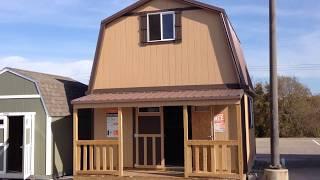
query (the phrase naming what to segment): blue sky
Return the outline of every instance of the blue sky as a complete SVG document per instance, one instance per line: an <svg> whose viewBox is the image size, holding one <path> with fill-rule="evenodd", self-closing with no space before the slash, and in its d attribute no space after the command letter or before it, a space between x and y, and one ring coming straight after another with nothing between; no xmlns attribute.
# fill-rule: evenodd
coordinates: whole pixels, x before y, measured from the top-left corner
<svg viewBox="0 0 320 180"><path fill-rule="evenodd" d="M93 1L83 0L2 0L0 6L0 68L7 66L33 70L69 76L86 83L88 82L97 39L100 21L134 2L134 0L97 0ZM278 48L279 74L294 76L311 88L313 93L320 93L320 59L318 54L320 50L320 0L303 1L299 0L278 0L277 8L278 14ZM227 0L203 0L201 1L224 8L228 13L241 41L251 76L255 82L268 80L268 0L239 0L235 1Z"/></svg>

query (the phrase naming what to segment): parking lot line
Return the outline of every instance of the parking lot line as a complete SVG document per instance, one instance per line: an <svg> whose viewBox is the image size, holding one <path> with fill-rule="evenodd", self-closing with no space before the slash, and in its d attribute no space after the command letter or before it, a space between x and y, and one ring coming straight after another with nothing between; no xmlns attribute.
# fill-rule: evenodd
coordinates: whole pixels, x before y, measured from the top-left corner
<svg viewBox="0 0 320 180"><path fill-rule="evenodd" d="M313 139L312 141L318 145L320 146L320 143Z"/></svg>

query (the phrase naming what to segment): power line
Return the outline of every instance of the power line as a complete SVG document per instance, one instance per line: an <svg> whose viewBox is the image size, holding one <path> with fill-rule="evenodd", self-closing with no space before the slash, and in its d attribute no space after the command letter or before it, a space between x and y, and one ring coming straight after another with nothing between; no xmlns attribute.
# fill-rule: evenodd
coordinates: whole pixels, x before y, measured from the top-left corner
<svg viewBox="0 0 320 180"><path fill-rule="evenodd" d="M320 70L320 64L297 64L293 65L278 65L278 69L281 71L305 71L316 70ZM269 71L270 69L270 67L266 66L249 66L249 69L253 71Z"/></svg>

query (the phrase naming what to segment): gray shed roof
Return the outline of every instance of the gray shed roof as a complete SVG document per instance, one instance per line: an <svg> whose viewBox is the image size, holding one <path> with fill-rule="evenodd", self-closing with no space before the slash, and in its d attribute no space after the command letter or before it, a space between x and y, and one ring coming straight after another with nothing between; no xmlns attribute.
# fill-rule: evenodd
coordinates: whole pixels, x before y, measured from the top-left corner
<svg viewBox="0 0 320 180"><path fill-rule="evenodd" d="M54 116L58 117L71 115L72 109L71 100L75 99L85 95L85 91L87 90L87 85L81 83L70 78L61 76L47 74L12 68L5 68L18 74L35 81L42 97L47 110L49 116Z"/></svg>

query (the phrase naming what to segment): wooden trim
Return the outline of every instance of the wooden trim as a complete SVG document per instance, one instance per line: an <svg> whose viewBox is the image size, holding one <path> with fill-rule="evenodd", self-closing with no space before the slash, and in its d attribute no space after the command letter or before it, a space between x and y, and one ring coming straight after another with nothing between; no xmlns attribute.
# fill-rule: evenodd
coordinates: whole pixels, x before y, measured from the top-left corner
<svg viewBox="0 0 320 180"><path fill-rule="evenodd" d="M95 52L93 64L92 66L90 78L87 92L85 93L88 94L92 93L94 82L95 84L95 81L97 73L97 67L99 63L99 57L101 49L104 34L104 30L105 26L101 24L100 27L97 43Z"/></svg>
<svg viewBox="0 0 320 180"><path fill-rule="evenodd" d="M192 164L190 164L189 160L189 156L191 153L189 152L189 148L187 144L188 140L188 106L184 105L186 106L183 106L183 117L184 133L184 174L185 178L188 178L188 174L192 172L191 171Z"/></svg>
<svg viewBox="0 0 320 180"><path fill-rule="evenodd" d="M119 145L119 141L117 140L77 140L76 143L76 145Z"/></svg>
<svg viewBox="0 0 320 180"><path fill-rule="evenodd" d="M198 173L189 173L188 176L199 177L204 177L219 178L225 178L223 179L227 178L230 179L228 178L235 179L241 179L239 175L238 174L228 173L222 173L220 174L208 172L200 172Z"/></svg>
<svg viewBox="0 0 320 180"><path fill-rule="evenodd" d="M119 18L122 16L126 15L135 9L151 1L152 0L141 0L129 6L113 15L109 17L104 19L101 23L105 25L106 25ZM214 6L196 1L192 0L176 0L176 1L185 3L190 5L193 6L216 12L224 12L224 9Z"/></svg>
<svg viewBox="0 0 320 180"><path fill-rule="evenodd" d="M161 134L135 134L134 137L153 137L151 138L157 137L161 137Z"/></svg>
<svg viewBox="0 0 320 180"><path fill-rule="evenodd" d="M94 157L93 154L94 152L93 145L89 145L89 156L90 170L93 171L94 170L93 161L94 163L93 158Z"/></svg>
<svg viewBox="0 0 320 180"><path fill-rule="evenodd" d="M123 176L123 111L121 107L119 108L118 109L118 130L119 134L118 139L119 143L118 150L118 158L119 172L119 176Z"/></svg>
<svg viewBox="0 0 320 180"><path fill-rule="evenodd" d="M77 173L75 174L80 175L119 175L119 172L114 170L110 170L102 171L94 170L80 171L81 170L75 172Z"/></svg>
<svg viewBox="0 0 320 180"><path fill-rule="evenodd" d="M217 160L215 146L211 146L210 149L211 153L210 151L211 157L211 171L212 173L216 173L216 158Z"/></svg>
<svg viewBox="0 0 320 180"><path fill-rule="evenodd" d="M160 116L161 114L161 112L140 112L139 111L138 116Z"/></svg>
<svg viewBox="0 0 320 180"><path fill-rule="evenodd" d="M144 167L152 168L156 166L159 167L157 166L164 168L165 164L164 153L164 135L163 114L163 107L159 107L161 111L157 112L139 112L139 108L136 108L135 113L136 111L135 120L135 131L134 135L135 141L135 153L136 151L135 158L135 162L134 167L139 168L146 168ZM139 134L138 125L139 127L139 116L159 116L160 118L160 130L161 130L160 134ZM143 162L139 162L139 150L142 151L139 148L139 138L143 138L143 157ZM161 140L161 152L157 152L156 149L156 138L160 138ZM148 165L148 160L147 153L148 155L148 150L153 152L152 153L152 165ZM161 165L156 165L156 153L161 153ZM152 149L148 149L147 142L148 138L152 138ZM157 107L155 106L148 106L151 107Z"/></svg>
<svg viewBox="0 0 320 180"><path fill-rule="evenodd" d="M139 165L140 164L139 159L139 150L138 152L139 148L139 138L137 138L135 137L135 151L136 155L135 156L136 160L134 164L137 165ZM134 136L138 135L139 134L138 125L138 108L135 108L136 113L135 114L135 134Z"/></svg>
<svg viewBox="0 0 320 180"><path fill-rule="evenodd" d="M133 167L137 168L146 169L163 169L165 168L161 165L136 165Z"/></svg>
<svg viewBox="0 0 320 180"><path fill-rule="evenodd" d="M194 146L195 151L194 149L195 153L194 151L195 155L195 173L199 173L200 170L199 165L199 159L200 161L199 156L199 146Z"/></svg>
<svg viewBox="0 0 320 180"><path fill-rule="evenodd" d="M96 157L95 155L96 160L95 158L96 166L96 170L100 171L101 166L100 161L101 160L100 155L101 155L100 151L100 147L99 146L95 146L96 152Z"/></svg>
<svg viewBox="0 0 320 180"><path fill-rule="evenodd" d="M243 148L242 137L242 124L241 111L241 107L240 105L236 105L237 122L238 128L237 127L238 131L238 152L239 174L241 179L243 176L243 153L242 146Z"/></svg>
<svg viewBox="0 0 320 180"><path fill-rule="evenodd" d="M148 151L147 146L147 137L142 138L144 139L143 144L144 142L144 152L143 150L144 154L144 161L143 165L145 165L146 167L148 158L147 153L147 149Z"/></svg>
<svg viewBox="0 0 320 180"><path fill-rule="evenodd" d="M192 146L207 146L220 145L237 146L239 142L238 140L228 140L224 141L220 140L215 140L211 141L207 140L188 140L187 143L187 145Z"/></svg>
<svg viewBox="0 0 320 180"><path fill-rule="evenodd" d="M83 170L86 171L87 169L87 148L86 144L83 148Z"/></svg>
<svg viewBox="0 0 320 180"><path fill-rule="evenodd" d="M111 167L109 167L112 172L114 168L113 158L114 160L113 156L114 158L113 147L109 146L109 166Z"/></svg>
<svg viewBox="0 0 320 180"><path fill-rule="evenodd" d="M158 13L172 11L184 11L197 10L202 9L198 7L194 7L190 6L192 7L178 8L173 8L165 9L157 10L149 11L137 12L133 12L127 13L123 16L139 16L151 13Z"/></svg>
<svg viewBox="0 0 320 180"><path fill-rule="evenodd" d="M79 169L79 163L77 161L77 143L76 143L78 140L78 109L73 109L73 174L76 175L76 174Z"/></svg>
<svg viewBox="0 0 320 180"><path fill-rule="evenodd" d="M103 165L103 171L106 171L107 169L107 151L106 146L103 146L102 153L102 157L103 163L102 161Z"/></svg>
<svg viewBox="0 0 320 180"><path fill-rule="evenodd" d="M245 85L243 77L241 72L242 72L239 65L239 58L237 56L236 50L234 44L232 40L232 36L229 27L229 22L226 18L226 15L222 13L221 14L222 24L225 28L225 33L228 40L228 45L230 49L233 61L234 67L238 75L237 77L238 77L239 82L242 86Z"/></svg>
<svg viewBox="0 0 320 180"><path fill-rule="evenodd" d="M240 84L236 83L229 83L225 84L217 84L197 85L192 85L172 86L168 86L148 87L138 87L124 88L96 89L93 90L93 94L113 93L133 92L137 92L156 91L169 91L188 90L200 90L219 89L241 89L241 88Z"/></svg>
<svg viewBox="0 0 320 180"><path fill-rule="evenodd" d="M156 137L152 137L152 163L155 167L156 163L156 155L157 151L156 150Z"/></svg>
<svg viewBox="0 0 320 180"><path fill-rule="evenodd" d="M202 157L203 165L203 171L206 172L207 172L207 166L208 162L206 161L208 161L207 154L207 147L203 147L202 150L203 148L203 159Z"/></svg>
<svg viewBox="0 0 320 180"><path fill-rule="evenodd" d="M90 102L74 104L72 105L78 109L99 108L120 107L138 107L136 106L143 107L166 106L178 106L191 105L196 106L217 105L223 105L236 104L240 104L240 96L235 99L225 99L205 100L185 100L177 101L173 100L159 101L152 101L144 102L146 101L137 102L139 101L133 102L101 102L103 103Z"/></svg>

